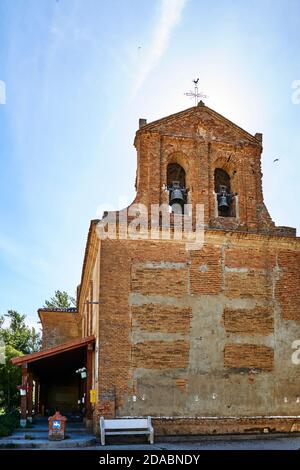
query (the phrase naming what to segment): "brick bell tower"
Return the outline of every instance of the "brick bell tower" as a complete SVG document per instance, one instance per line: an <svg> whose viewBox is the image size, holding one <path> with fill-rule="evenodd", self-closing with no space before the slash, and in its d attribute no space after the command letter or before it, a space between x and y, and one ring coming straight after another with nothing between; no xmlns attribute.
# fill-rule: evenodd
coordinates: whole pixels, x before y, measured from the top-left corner
<svg viewBox="0 0 300 470"><path fill-rule="evenodd" d="M206 228L268 233L284 233L295 235L295 229L283 227L276 227L269 214L263 200L261 167L262 135L258 133L253 136L205 105L201 100L199 105L148 124L145 119L140 119L139 126L134 143L137 150L138 163L137 167L136 184L137 195L134 202L146 205L168 203L170 196L169 188L173 181L178 181L181 186L187 188L186 202L192 205L194 215L196 204L204 204L204 220ZM220 200L222 188L226 188L227 202L223 208Z"/></svg>

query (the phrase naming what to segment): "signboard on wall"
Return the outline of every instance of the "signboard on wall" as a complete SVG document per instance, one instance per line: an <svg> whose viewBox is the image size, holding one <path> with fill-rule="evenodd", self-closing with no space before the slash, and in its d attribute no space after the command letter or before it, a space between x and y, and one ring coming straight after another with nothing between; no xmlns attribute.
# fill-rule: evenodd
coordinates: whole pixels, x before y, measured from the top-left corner
<svg viewBox="0 0 300 470"><path fill-rule="evenodd" d="M90 392L90 403L96 403L96 391L95 389L91 389Z"/></svg>

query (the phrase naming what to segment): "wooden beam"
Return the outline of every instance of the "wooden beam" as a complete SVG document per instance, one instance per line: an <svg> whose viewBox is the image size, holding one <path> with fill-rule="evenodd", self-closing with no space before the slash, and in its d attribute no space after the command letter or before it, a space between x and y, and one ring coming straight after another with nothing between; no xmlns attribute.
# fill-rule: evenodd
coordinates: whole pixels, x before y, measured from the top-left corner
<svg viewBox="0 0 300 470"><path fill-rule="evenodd" d="M36 352L23 356L12 358L11 361L12 364L21 366L24 363L28 363L44 359L42 358L48 357L82 347L85 347L86 345L95 341L94 335L87 337L70 341L61 345L59 345L49 349Z"/></svg>

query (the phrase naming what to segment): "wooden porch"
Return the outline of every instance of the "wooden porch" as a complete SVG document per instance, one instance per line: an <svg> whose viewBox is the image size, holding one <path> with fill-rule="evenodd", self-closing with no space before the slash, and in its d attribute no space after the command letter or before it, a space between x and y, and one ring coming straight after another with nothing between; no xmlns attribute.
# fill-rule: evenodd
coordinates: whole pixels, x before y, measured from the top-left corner
<svg viewBox="0 0 300 470"><path fill-rule="evenodd" d="M59 345L55 347L12 359L12 363L22 368L22 383L20 387L21 403L21 426L25 426L28 421L32 421L33 416L51 416L57 409L71 420L84 420L87 425L91 424L93 409L90 400L90 393L93 381L93 363L95 336L90 336ZM82 370L83 374L77 371Z"/></svg>

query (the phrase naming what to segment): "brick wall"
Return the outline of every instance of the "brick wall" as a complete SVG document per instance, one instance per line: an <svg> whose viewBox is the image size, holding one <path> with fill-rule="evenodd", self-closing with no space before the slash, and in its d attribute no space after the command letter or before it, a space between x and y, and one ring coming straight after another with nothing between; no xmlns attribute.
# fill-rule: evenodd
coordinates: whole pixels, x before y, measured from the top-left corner
<svg viewBox="0 0 300 470"><path fill-rule="evenodd" d="M262 346L253 344L229 344L225 346L224 355L224 364L225 368L233 368L238 369L242 368L251 369L255 369L267 371L271 371L273 368L273 359L274 353L273 349L266 346Z"/></svg>
<svg viewBox="0 0 300 470"><path fill-rule="evenodd" d="M279 251L278 256L278 264L280 272L278 281L276 285L276 292L282 311L283 318L287 320L292 320L300 323L300 268L299 270L300 262L300 252L295 252L291 250L285 250L283 251Z"/></svg>
<svg viewBox="0 0 300 470"><path fill-rule="evenodd" d="M273 332L274 325L273 314L271 307L257 307L253 309L236 309L224 308L224 327L227 332L242 333L267 335Z"/></svg>
<svg viewBox="0 0 300 470"><path fill-rule="evenodd" d="M180 340L176 341L147 341L133 345L132 352L132 366L135 368L166 369L179 368L184 368L188 366L189 344L187 341Z"/></svg>
<svg viewBox="0 0 300 470"><path fill-rule="evenodd" d="M189 307L182 307L182 308L174 306L152 304L135 305L131 306L132 328L143 331L152 332L175 333L180 333L185 335L189 333L190 321L192 314L192 309Z"/></svg>
<svg viewBox="0 0 300 470"><path fill-rule="evenodd" d="M46 349L65 343L74 339L78 339L80 336L78 324L79 320L79 315L75 313L71 312L55 311L44 311L40 310L39 314L42 324L43 331L42 340L42 349Z"/></svg>
<svg viewBox="0 0 300 470"><path fill-rule="evenodd" d="M187 285L188 283L187 270L179 269L181 270L173 269L153 269L141 268L133 266L131 281L131 287L133 291L149 295L153 294L162 295L167 295L172 289L172 296L181 296L187 293Z"/></svg>
<svg viewBox="0 0 300 470"><path fill-rule="evenodd" d="M251 270L247 272L236 273L234 272L225 272L225 290L229 298L249 297L253 298L266 299L270 298L272 291L272 281L270 276L268 272L262 272Z"/></svg>
<svg viewBox="0 0 300 470"><path fill-rule="evenodd" d="M218 294L221 289L221 251L219 246L204 246L203 249L191 252L191 266L190 273L191 293L200 295L211 294Z"/></svg>
<svg viewBox="0 0 300 470"><path fill-rule="evenodd" d="M225 265L229 268L243 268L248 270L255 269L260 270L269 269L274 267L276 263L276 254L267 247L263 245L260 249L254 246L252 247L245 247L241 248L235 247L230 247L226 249Z"/></svg>

